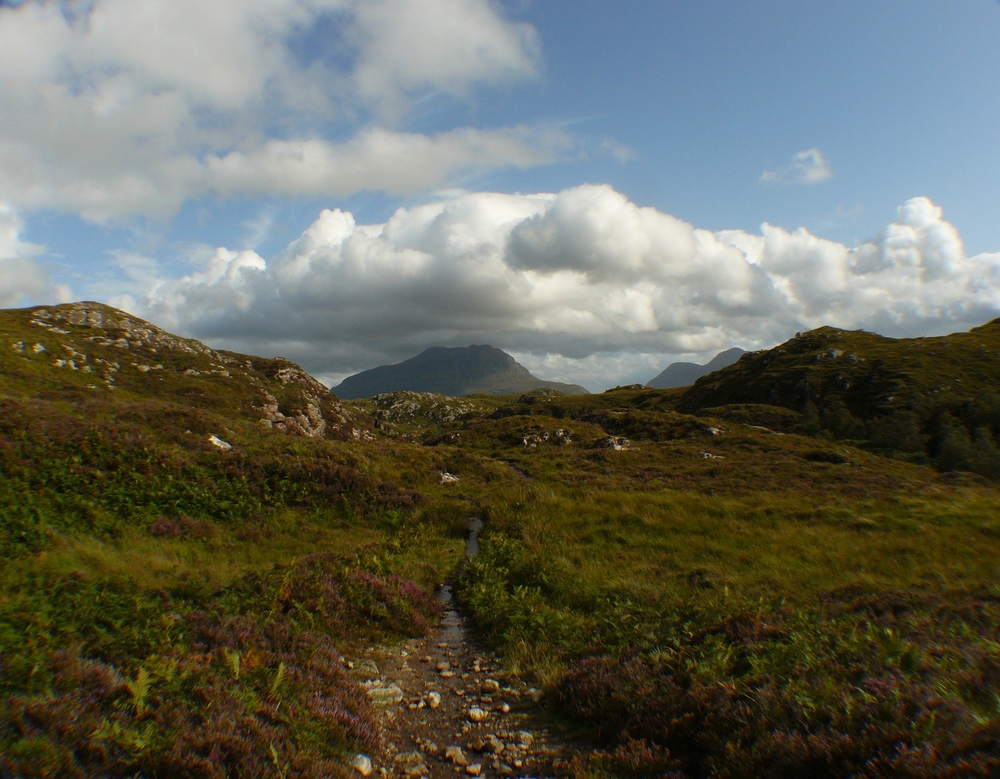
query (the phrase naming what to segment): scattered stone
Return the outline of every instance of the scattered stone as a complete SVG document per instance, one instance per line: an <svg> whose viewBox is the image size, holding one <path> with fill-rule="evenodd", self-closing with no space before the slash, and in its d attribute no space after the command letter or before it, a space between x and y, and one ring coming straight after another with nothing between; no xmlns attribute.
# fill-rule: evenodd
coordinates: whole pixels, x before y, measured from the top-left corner
<svg viewBox="0 0 1000 779"><path fill-rule="evenodd" d="M442 484L447 484L454 483L459 481L459 476L446 472L440 472L439 483Z"/></svg>
<svg viewBox="0 0 1000 779"><path fill-rule="evenodd" d="M393 757L394 762L400 763L406 766L410 766L420 764L423 762L423 756L421 752L414 750L398 753Z"/></svg>
<svg viewBox="0 0 1000 779"><path fill-rule="evenodd" d="M437 709L441 703L441 694L435 691L431 691L425 696L424 700L427 706L431 709Z"/></svg>
<svg viewBox="0 0 1000 779"><path fill-rule="evenodd" d="M228 451L232 449L232 445L213 434L209 436L208 441L215 446L224 451Z"/></svg>
<svg viewBox="0 0 1000 779"><path fill-rule="evenodd" d="M434 741L426 741L421 745L421 749L424 753L433 757L438 757L441 753L441 749Z"/></svg>
<svg viewBox="0 0 1000 779"><path fill-rule="evenodd" d="M441 671L439 674L441 678L445 679L449 679L455 677L455 673L451 671Z"/></svg>
<svg viewBox="0 0 1000 779"><path fill-rule="evenodd" d="M725 459L724 456L717 455L707 452L698 452L699 456L703 459L710 460L708 459L715 460L720 460Z"/></svg>
<svg viewBox="0 0 1000 779"><path fill-rule="evenodd" d="M506 702L502 702L499 707L500 711L504 714L510 714L511 708L510 704Z"/></svg>
<svg viewBox="0 0 1000 779"><path fill-rule="evenodd" d="M505 747L504 742L495 735L491 735L487 738L487 742L485 745L485 751L492 754L497 755L501 754Z"/></svg>
<svg viewBox="0 0 1000 779"><path fill-rule="evenodd" d="M467 715L470 722L477 723L482 722L488 717L488 713L480 707L473 707L468 710Z"/></svg>
<svg viewBox="0 0 1000 779"><path fill-rule="evenodd" d="M477 763L466 766L466 773L471 776L476 777L480 775L482 771L482 764Z"/></svg>
<svg viewBox="0 0 1000 779"><path fill-rule="evenodd" d="M468 765L468 759L460 746L454 745L446 747L445 751L445 759L454 765L463 767Z"/></svg>
<svg viewBox="0 0 1000 779"><path fill-rule="evenodd" d="M524 749L530 749L534 742L534 737L530 732L522 730L515 733L519 746Z"/></svg>
<svg viewBox="0 0 1000 779"><path fill-rule="evenodd" d="M373 771L373 765L371 759L366 755L358 753L360 754L355 755L351 762L353 768L364 777L367 777L371 775Z"/></svg>
<svg viewBox="0 0 1000 779"><path fill-rule="evenodd" d="M482 691L488 693L496 693L500 691L500 683L493 679L487 679L483 681L481 687Z"/></svg>
<svg viewBox="0 0 1000 779"><path fill-rule="evenodd" d="M632 444L630 440L623 436L609 436L595 443L594 447L600 449L606 449L614 451L624 451L632 449Z"/></svg>
<svg viewBox="0 0 1000 779"><path fill-rule="evenodd" d="M449 670L451 667L449 662L445 661L441 661L435 666L436 670L440 672Z"/></svg>
<svg viewBox="0 0 1000 779"><path fill-rule="evenodd" d="M363 685L366 689L369 696L376 705L386 706L400 702L404 699L404 694L401 688L395 683L384 685L380 682L367 682Z"/></svg>

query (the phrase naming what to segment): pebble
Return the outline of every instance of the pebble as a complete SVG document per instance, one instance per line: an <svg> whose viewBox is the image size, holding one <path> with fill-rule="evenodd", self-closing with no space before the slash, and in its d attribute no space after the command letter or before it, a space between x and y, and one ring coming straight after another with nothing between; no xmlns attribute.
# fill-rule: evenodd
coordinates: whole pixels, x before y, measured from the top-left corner
<svg viewBox="0 0 1000 779"><path fill-rule="evenodd" d="M522 730L515 733L519 746L525 749L529 749L534 742L534 737L530 732Z"/></svg>
<svg viewBox="0 0 1000 779"><path fill-rule="evenodd" d="M488 713L484 710L478 707L473 707L468 710L467 715L470 722L476 723L483 722L488 717Z"/></svg>
<svg viewBox="0 0 1000 779"><path fill-rule="evenodd" d="M373 771L373 765L371 760L367 755L361 754L356 754L350 763L354 769L364 777L370 776Z"/></svg>
<svg viewBox="0 0 1000 779"><path fill-rule="evenodd" d="M493 679L487 679L482 682L481 688L483 692L492 694L500 691L500 686L499 682Z"/></svg>
<svg viewBox="0 0 1000 779"><path fill-rule="evenodd" d="M362 685L367 688L369 696L376 705L388 705L402 701L404 697L402 689L395 683L386 686L379 683Z"/></svg>
<svg viewBox="0 0 1000 779"><path fill-rule="evenodd" d="M457 766L468 766L468 760L460 746L453 745L447 747L445 750L445 759Z"/></svg>
<svg viewBox="0 0 1000 779"><path fill-rule="evenodd" d="M425 697L426 705L431 709L437 709L441 703L441 694L435 691L430 691Z"/></svg>
<svg viewBox="0 0 1000 779"><path fill-rule="evenodd" d="M441 753L441 749L434 741L426 741L421 745L421 749L424 753L433 757L438 757Z"/></svg>
<svg viewBox="0 0 1000 779"><path fill-rule="evenodd" d="M466 773L471 776L479 776L482 770L482 765L478 763L470 765L466 767Z"/></svg>
<svg viewBox="0 0 1000 779"><path fill-rule="evenodd" d="M443 661L435 665L436 670L440 672L449 670L451 666L449 662Z"/></svg>
<svg viewBox="0 0 1000 779"><path fill-rule="evenodd" d="M451 671L446 671L439 672L440 677L444 679L449 679L454 677L455 673Z"/></svg>
<svg viewBox="0 0 1000 779"><path fill-rule="evenodd" d="M504 742L494 735L492 735L487 738L486 751L495 755L502 753L505 747Z"/></svg>

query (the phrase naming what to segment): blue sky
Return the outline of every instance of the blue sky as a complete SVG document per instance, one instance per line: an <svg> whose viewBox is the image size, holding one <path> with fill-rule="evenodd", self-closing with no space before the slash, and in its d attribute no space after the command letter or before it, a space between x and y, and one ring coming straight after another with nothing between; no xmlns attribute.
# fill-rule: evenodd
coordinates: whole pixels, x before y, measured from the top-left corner
<svg viewBox="0 0 1000 779"><path fill-rule="evenodd" d="M242 351L290 356L327 381L434 346L494 343L545 377L579 382L593 389L649 378L674 359L706 360L727 346L767 347L802 329L826 323L904 336L964 329L1000 314L1000 3L985 0L933 2L488 2L484 0L218 0L209 8L193 0L92 0L88 2L29 1L0 4L0 304L9 306L89 297L122 306L166 328Z"/></svg>

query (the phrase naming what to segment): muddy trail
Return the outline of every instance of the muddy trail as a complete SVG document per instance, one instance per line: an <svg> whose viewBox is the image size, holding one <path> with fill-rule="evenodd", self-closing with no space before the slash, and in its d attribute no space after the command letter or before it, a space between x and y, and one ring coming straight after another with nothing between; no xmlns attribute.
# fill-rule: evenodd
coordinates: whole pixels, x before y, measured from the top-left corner
<svg viewBox="0 0 1000 779"><path fill-rule="evenodd" d="M424 638L374 652L371 657L358 662L355 670L379 712L386 747L381 755L357 756L353 764L359 774L432 779L461 776L488 777L553 777L555 765L571 756L573 750L545 727L540 716L541 691L504 672L496 657L476 645L470 636L465 620L455 605L450 585L440 588L437 596L445 609L443 619ZM483 523L477 519L471 522L466 547L467 558L478 553L477 535Z"/></svg>

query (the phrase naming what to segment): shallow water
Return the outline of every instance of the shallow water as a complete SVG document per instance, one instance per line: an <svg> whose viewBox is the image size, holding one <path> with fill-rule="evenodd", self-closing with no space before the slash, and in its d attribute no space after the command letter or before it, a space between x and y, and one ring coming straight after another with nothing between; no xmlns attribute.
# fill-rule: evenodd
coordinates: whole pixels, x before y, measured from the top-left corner
<svg viewBox="0 0 1000 779"><path fill-rule="evenodd" d="M459 615L455 604L451 585L445 583L436 594L436 598L445 608L441 626L441 640L453 646L457 646L465 641L466 635L465 620ZM478 535L483 526L482 519L475 518L470 521L466 543L466 558L471 560L479 551Z"/></svg>

